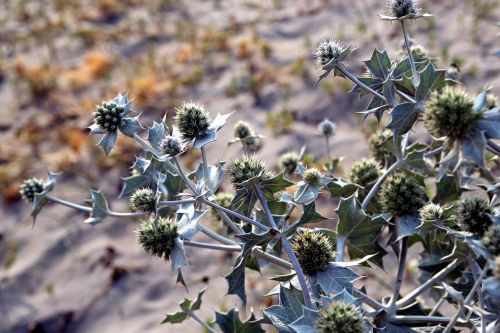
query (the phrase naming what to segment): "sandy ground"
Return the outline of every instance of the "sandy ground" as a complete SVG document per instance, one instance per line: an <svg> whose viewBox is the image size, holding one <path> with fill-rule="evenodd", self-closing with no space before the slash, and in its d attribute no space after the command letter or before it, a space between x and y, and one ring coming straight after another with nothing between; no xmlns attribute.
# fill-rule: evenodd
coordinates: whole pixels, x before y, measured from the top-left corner
<svg viewBox="0 0 500 333"><path fill-rule="evenodd" d="M198 325L189 320L178 326L159 325L165 314L176 310L178 302L187 295L183 287L176 285L168 264L144 254L136 243L134 232L138 221L110 219L95 227L82 224L83 216L63 207L50 206L43 210L35 227L31 226L28 206L23 203L10 201L2 204L0 230L0 332L138 332L202 332ZM335 36L344 38L359 48L353 56L350 67L359 74L362 70L359 61L369 58L371 48L385 46L395 54L400 42L399 26L375 19L377 14L383 10L383 1L277 1L273 2L243 1L195 1L157 15L167 32L166 37L152 41L134 36L105 45L115 53L122 68L138 54L144 55L147 46L155 48L164 57L171 57L178 44L168 32L174 19L225 29L231 16L243 26L243 30L230 36L235 40L253 34L272 45L273 53L269 63L278 69L286 68L297 59L303 58L310 75L304 80L292 76L288 79L290 92L288 100L283 98L283 91L277 82L264 86L258 106L248 92L229 97L224 91L232 76L242 70L242 62L229 52L223 70L210 74L195 87L181 90L181 99L201 101L213 115L237 110L232 120L233 125L239 118L248 121L265 137L259 155L274 166L282 153L298 149L306 144L311 155L321 156L324 152L323 139L316 134L316 124L326 116L338 123L338 134L332 139L333 154L344 157L342 165L345 170L357 159L368 154L364 136L357 128L361 120L353 114L367 102L353 95L346 95L340 79L335 79L333 87L313 87L314 77L318 72L314 69L309 42L313 45L321 38ZM497 6L478 21L474 21L470 2L453 0L440 2L422 1L422 6L435 15L434 26L424 20L412 23L412 35L434 55L449 54L448 64L453 56L463 59L462 74L467 85L473 92L488 83L498 94L500 61L488 54L499 44L495 23L500 17ZM233 258L227 255L208 251L189 250L190 267L185 271L191 298L208 282L209 286L201 312L202 318L213 319L213 309L228 309L239 303L235 296L223 297L227 289L222 275L228 274ZM86 200L88 186L103 188L110 199L119 193L119 178L127 175L126 168L120 167L97 171L92 163L97 150L91 147L85 149L74 167L91 175L77 182L72 174L63 178L54 193L77 203ZM2 127L2 153L12 149L25 150L14 134L23 121L39 111L41 119L50 112L45 104L30 103L21 107L16 88L8 78L0 87L0 115ZM275 137L266 125L266 115L287 106L294 111L296 120L289 132ZM236 146L226 149L223 142L233 137L230 124L220 132L220 143L209 145L209 162L234 159L238 154ZM273 285L269 282L261 283L260 275L251 273L247 283L249 302L257 311L271 300L259 297ZM50 156L60 149L55 137L47 135L47 144L41 145L42 155L50 157L37 162L32 161L29 170L40 177L53 165ZM95 104L105 92L106 85L101 81L94 86L74 94L73 106L90 99ZM82 60L84 52L63 37L56 41L69 44L56 62L77 63ZM166 107L142 101L137 109L142 110L146 123L163 115ZM19 47L12 50L6 63L13 59L13 54L37 61L37 50ZM20 29L15 19L8 19L8 11L0 9L3 24L11 29ZM394 259L388 255L387 273L377 270L377 275L390 282ZM89 124L90 111L74 120L73 125L83 127ZM116 79L110 85L117 90L127 77L115 69ZM333 216L334 203L326 201L321 210L326 216ZM115 210L127 210L124 200L111 203ZM147 11L140 8L129 15L148 15ZM370 278L366 285L375 290L378 283ZM365 20L368 29L362 32L358 25ZM273 271L264 270L264 275L269 276ZM173 115L170 103L166 110Z"/></svg>

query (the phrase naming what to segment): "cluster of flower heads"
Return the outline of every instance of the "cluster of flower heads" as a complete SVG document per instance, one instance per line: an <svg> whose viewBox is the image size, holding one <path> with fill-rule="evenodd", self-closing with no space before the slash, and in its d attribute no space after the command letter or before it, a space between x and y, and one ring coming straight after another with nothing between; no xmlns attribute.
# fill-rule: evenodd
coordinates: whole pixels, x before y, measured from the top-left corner
<svg viewBox="0 0 500 333"><path fill-rule="evenodd" d="M108 102L104 102L100 105L96 107L96 111L94 115L96 124L102 129L109 132L116 131L121 123L125 109L124 109L123 105L117 105L115 102L112 101Z"/></svg>

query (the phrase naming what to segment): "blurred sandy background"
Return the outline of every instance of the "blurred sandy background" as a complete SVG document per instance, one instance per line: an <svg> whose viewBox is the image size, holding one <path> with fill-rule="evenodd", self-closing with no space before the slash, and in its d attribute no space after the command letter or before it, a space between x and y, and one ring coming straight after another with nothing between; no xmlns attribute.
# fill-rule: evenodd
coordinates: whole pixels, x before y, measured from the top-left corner
<svg viewBox="0 0 500 333"><path fill-rule="evenodd" d="M233 137L232 126L239 118L250 122L258 133L265 136L258 154L274 166L282 153L299 149L305 143L311 156L321 157L324 152L323 139L316 134L316 124L327 117L336 122L339 130L333 141L333 154L343 158L340 175L358 158L367 155L366 136L375 127L369 120L363 124L355 112L361 110L368 101L346 93L353 87L345 80L328 78L315 88L313 84L318 73L311 55L313 49L321 38L339 38L358 47L348 66L356 73L363 73L362 60L368 59L374 47L388 49L394 58L401 56L401 34L399 25L380 21L376 15L384 11L384 0L265 1L97 0L3 0L0 6L0 191L2 198L0 217L0 332L201 332L197 325L189 320L178 326L159 325L165 314L176 310L177 304L186 294L184 288L175 285L169 265L144 254L136 243L134 232L137 221L110 219L95 227L82 224L84 215L53 205L44 209L32 230L29 205L20 201L18 187L22 179L33 176L44 177L48 170L64 172L54 194L81 203L88 197L88 188L102 188L109 198L116 198L121 188L120 178L129 175L128 167L139 150L131 139L121 137L115 150L107 160L84 129L91 124L95 105L119 92L129 91L135 110L142 113L142 124L149 125L166 114L171 118L175 107L185 100L202 102L213 115L237 110L230 124L221 131L219 143L209 145L209 161L230 160L239 154L237 147L226 148L225 142ZM445 1L420 1L419 5L436 16L411 23L411 36L435 57L443 69L454 63L459 66L461 79L472 93L490 84L498 96L500 60L490 55L500 44L498 37L500 14L496 0L449 0ZM239 303L234 296L223 298L227 287L222 275L227 274L234 259L227 255L206 251L189 251L192 267L185 271L192 298L208 282L210 286L201 312L204 319L213 319L213 309L226 310ZM260 284L260 275L250 273L247 288L250 300L257 312L272 300L258 297L272 284ZM325 197L322 213L333 217L336 204ZM112 208L126 211L126 200L112 200ZM194 167L197 157L187 153L185 167ZM366 281L369 288L378 284L372 277ZM381 271L376 273L383 279L386 273ZM265 270L263 274L268 277L273 271ZM387 270L392 266L389 254Z"/></svg>

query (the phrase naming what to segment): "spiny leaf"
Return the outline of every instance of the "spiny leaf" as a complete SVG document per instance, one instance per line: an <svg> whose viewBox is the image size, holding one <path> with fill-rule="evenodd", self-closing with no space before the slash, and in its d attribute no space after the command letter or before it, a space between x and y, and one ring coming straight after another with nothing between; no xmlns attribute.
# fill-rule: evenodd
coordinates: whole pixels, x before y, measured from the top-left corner
<svg viewBox="0 0 500 333"><path fill-rule="evenodd" d="M108 214L109 209L108 205L107 200L104 195L100 190L90 190L91 194L92 206L92 211L89 218L87 218L84 222L88 224L92 224L92 225L100 223Z"/></svg>
<svg viewBox="0 0 500 333"><path fill-rule="evenodd" d="M215 322L221 329L223 333L264 333L264 331L259 323L255 321L255 317L253 313L251 315L248 319L243 322L240 320L239 315L237 308L234 308L225 313L216 312L216 317Z"/></svg>

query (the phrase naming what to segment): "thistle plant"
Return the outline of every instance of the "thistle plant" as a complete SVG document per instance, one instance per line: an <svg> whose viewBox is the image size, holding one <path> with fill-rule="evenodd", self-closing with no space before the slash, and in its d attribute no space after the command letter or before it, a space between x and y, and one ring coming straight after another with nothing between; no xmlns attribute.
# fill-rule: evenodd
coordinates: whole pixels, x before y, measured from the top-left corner
<svg viewBox="0 0 500 333"><path fill-rule="evenodd" d="M335 123L325 119L318 127L319 134L325 138L325 156L314 156L314 167L303 159L303 153L284 155L275 174L256 153L255 141L258 137L248 123L241 121L233 128L234 142L242 142L241 151L227 163L216 156L207 156L205 147L218 141L217 134L230 119L231 113L214 115L199 103L187 102L177 108L173 117L164 117L143 129L138 116L131 118L132 104L127 95L118 94L117 98L97 106L91 133L103 135L99 143L107 156L115 144L118 132L130 137L143 149L132 165L133 173L124 178L120 197L129 199L131 211L115 211L102 191L93 189L86 206L60 198L56 188L57 174L51 172L46 180L31 179L21 184L20 193L32 206L33 220L50 204L59 204L79 211L86 216L84 223L97 226L109 219L138 220L137 241L146 254L168 260L178 283L187 286L186 267L197 250L234 252L237 259L226 269L227 294L238 296L244 308L247 302L246 273L248 269L266 270L261 279L271 278L265 286L266 294L278 296L273 304L262 309L262 319L252 314L246 320L239 317L237 306L226 313L215 312L213 325L206 324L196 313L202 306L203 289L195 298L182 301L178 312L167 315L162 323L176 324L193 319L211 333L259 332L270 331L293 333L328 332L398 332L441 331L447 333L463 329L491 333L499 331L500 299L499 256L500 182L490 160L485 159L485 151L497 159L500 154L500 110L488 86L475 97L448 77L445 69L437 69L438 60L420 56L413 48L407 27L428 16L411 0L394 0L387 3L387 13L380 19L400 24L405 50L405 57L391 57L386 51L374 50L370 58L363 63L367 70L358 76L348 68L354 48L336 39L323 39L313 53L322 72L317 80L346 79L353 83L352 93L371 97L365 110L358 110L364 118L373 117L383 129L368 140L372 158L355 161L346 176L330 170L323 161L331 161L329 141L336 131ZM397 270L385 272L394 278L387 293L381 288L374 293L372 285L364 286L360 266L367 270L374 265L387 270L387 260L397 260ZM195 168L186 168L181 158L199 149L201 156ZM215 214L228 227L212 230L206 220ZM460 291L451 286L458 277L472 282L468 288ZM427 134L420 142L413 132L420 120ZM408 258L418 252L420 266L408 269ZM443 315L439 310L445 304L455 314ZM409 272L420 272L420 278L404 279ZM335 215L323 216L336 204ZM423 282L403 287L407 280ZM437 298L426 297L431 289Z"/></svg>

